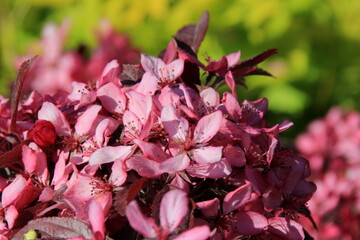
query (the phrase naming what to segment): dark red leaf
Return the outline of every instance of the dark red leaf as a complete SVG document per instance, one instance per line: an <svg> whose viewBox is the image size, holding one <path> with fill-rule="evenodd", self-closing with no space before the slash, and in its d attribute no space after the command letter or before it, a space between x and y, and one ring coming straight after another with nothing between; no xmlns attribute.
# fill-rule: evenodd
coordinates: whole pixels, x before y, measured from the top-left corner
<svg viewBox="0 0 360 240"><path fill-rule="evenodd" d="M3 168L10 165L17 164L22 164L22 147L24 144L28 144L30 141L31 140L26 140L20 144L16 146L11 150L5 153L0 156L0 168Z"/></svg>
<svg viewBox="0 0 360 240"><path fill-rule="evenodd" d="M182 28L176 33L175 38L183 42L189 46L190 46L192 50L196 53L198 50L201 43L202 42L207 31L209 19L209 14L206 10L200 18L196 24L187 25Z"/></svg>
<svg viewBox="0 0 360 240"><path fill-rule="evenodd" d="M197 64L186 61L185 60L184 69L184 70L181 76L181 78L185 84L189 87L193 89L197 92L199 91L196 85L200 85L201 84L200 77L200 72L199 67Z"/></svg>
<svg viewBox="0 0 360 240"><path fill-rule="evenodd" d="M253 67L257 65L273 55L277 53L277 49L269 49L253 57L252 57L240 62L231 68L231 71L236 71L244 69Z"/></svg>
<svg viewBox="0 0 360 240"><path fill-rule="evenodd" d="M143 177L136 181L131 185L126 199L128 203L135 199L138 194L143 188L145 184L148 180L148 179Z"/></svg>
<svg viewBox="0 0 360 240"><path fill-rule="evenodd" d="M42 238L47 238L66 239L74 237L80 237L90 239L93 237L93 233L86 224L80 221L71 218L55 217L44 217L46 218L41 218L30 221L27 225L14 235L12 239L17 240L23 240L25 235L29 230L33 229L41 234Z"/></svg>
<svg viewBox="0 0 360 240"><path fill-rule="evenodd" d="M205 67L205 71L212 72L214 72L221 76L224 76L226 73L228 69L228 62L226 57L222 57L219 61L212 61Z"/></svg>
<svg viewBox="0 0 360 240"><path fill-rule="evenodd" d="M32 58L27 60L21 64L20 68L13 86L11 100L11 110L12 108L11 121L9 131L15 133L16 131L16 123L17 111L21 96L22 88L28 72L31 66L36 59L38 57L36 56Z"/></svg>
<svg viewBox="0 0 360 240"><path fill-rule="evenodd" d="M137 83L137 82L141 80L144 73L145 72L135 65L127 64L123 64L122 67L122 72L121 72L119 77L123 85L133 85Z"/></svg>

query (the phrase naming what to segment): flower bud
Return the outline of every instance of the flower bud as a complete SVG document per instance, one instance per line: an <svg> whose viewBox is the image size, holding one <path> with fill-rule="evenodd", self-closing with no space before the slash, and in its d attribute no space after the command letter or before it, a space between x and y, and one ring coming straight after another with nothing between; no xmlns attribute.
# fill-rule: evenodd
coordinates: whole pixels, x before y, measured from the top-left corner
<svg viewBox="0 0 360 240"><path fill-rule="evenodd" d="M27 135L27 139L32 139L36 144L42 147L47 147L55 143L56 138L56 134L54 125L49 121L45 120L37 120L32 128L31 127Z"/></svg>

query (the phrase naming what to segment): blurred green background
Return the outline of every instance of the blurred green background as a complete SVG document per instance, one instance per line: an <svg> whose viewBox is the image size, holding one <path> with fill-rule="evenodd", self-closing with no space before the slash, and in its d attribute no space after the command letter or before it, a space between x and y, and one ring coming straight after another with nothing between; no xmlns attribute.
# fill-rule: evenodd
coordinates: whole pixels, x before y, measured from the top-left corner
<svg viewBox="0 0 360 240"><path fill-rule="evenodd" d="M360 109L358 98L360 92L360 0L286 0L180 0L140 0L136 1L114 0L0 0L0 93L8 97L8 83L17 76L13 66L16 56L24 55L29 46L40 38L43 26L50 21L60 24L65 18L71 21L71 31L66 43L67 49L74 49L82 43L94 48L96 44L94 32L102 18L107 18L118 31L129 35L133 44L147 54L157 55L181 26L196 22L204 10L210 11L210 23L208 33L199 52L200 59L208 55L216 59L229 53L241 50L242 60L270 48L279 48L279 53L260 66L271 72L276 78L254 76L247 78L248 89L239 88L239 98L253 100L262 97L268 97L270 112L267 116L271 123L276 123L288 118L295 123L294 127L287 131L287 136L292 137L303 130L309 121L324 114L332 105L339 105L351 109Z"/></svg>

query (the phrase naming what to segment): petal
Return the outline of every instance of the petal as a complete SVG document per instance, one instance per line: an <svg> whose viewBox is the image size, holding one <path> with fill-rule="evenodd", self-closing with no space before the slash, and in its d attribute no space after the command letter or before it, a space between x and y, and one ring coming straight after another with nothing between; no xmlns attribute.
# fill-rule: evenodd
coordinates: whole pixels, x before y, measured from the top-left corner
<svg viewBox="0 0 360 240"><path fill-rule="evenodd" d="M228 71L225 76L225 80L228 86L230 87L232 95L237 99L239 98L237 96L236 85L231 71Z"/></svg>
<svg viewBox="0 0 360 240"><path fill-rule="evenodd" d="M140 233L145 237L150 238L155 238L157 235L155 231L157 227L154 221L154 219L145 217L141 211L136 201L134 200L127 205L126 210L126 215L131 226L134 229Z"/></svg>
<svg viewBox="0 0 360 240"><path fill-rule="evenodd" d="M170 82L178 78L183 73L184 67L184 60L182 59L177 59L175 60L166 66L166 74L162 76L162 80L167 80Z"/></svg>
<svg viewBox="0 0 360 240"><path fill-rule="evenodd" d="M149 72L145 72L145 73L142 78L135 91L144 95L145 95L149 93L150 95L154 95L157 89L158 85L158 79L153 73Z"/></svg>
<svg viewBox="0 0 360 240"><path fill-rule="evenodd" d="M100 80L98 83L98 88L109 82L112 82L114 78L118 76L119 70L119 64L117 60L115 59L108 63L107 64L103 70Z"/></svg>
<svg viewBox="0 0 360 240"><path fill-rule="evenodd" d="M29 173L33 173L36 169L37 162L37 158L35 150L32 149L26 145L23 145L22 148L22 161L24 165L25 170Z"/></svg>
<svg viewBox="0 0 360 240"><path fill-rule="evenodd" d="M101 110L101 106L99 105L91 105L93 106L89 106L85 112L80 115L82 116L78 117L75 127L75 132L76 132L78 137L85 135L87 135L92 127L93 124L95 120L98 115L99 111Z"/></svg>
<svg viewBox="0 0 360 240"><path fill-rule="evenodd" d="M117 113L121 114L125 112L126 106L126 99L125 95L120 89L118 86L111 82L98 89L97 92L97 96L101 102L103 107L108 111L112 113Z"/></svg>
<svg viewBox="0 0 360 240"><path fill-rule="evenodd" d="M204 240L208 239L209 236L210 238L210 229L208 226L204 225L205 226L200 226L194 227L184 232L177 236L174 240L186 240L193 239L200 240Z"/></svg>
<svg viewBox="0 0 360 240"><path fill-rule="evenodd" d="M149 94L144 95L135 91L128 91L130 92L125 93L129 100L128 105L128 110L134 113L139 119L142 124L145 125L149 118L150 114L152 110L152 96Z"/></svg>
<svg viewBox="0 0 360 240"><path fill-rule="evenodd" d="M188 121L184 118L179 116L179 115L173 105L168 105L163 108L161 112L161 120L166 131L169 135L172 138L179 143L185 142L187 138L188 134L189 125Z"/></svg>
<svg viewBox="0 0 360 240"><path fill-rule="evenodd" d="M302 240L305 238L304 233L302 226L298 223L292 220L288 220L284 218L280 217L273 217L268 220L269 222L269 231L277 235L285 238L291 240Z"/></svg>
<svg viewBox="0 0 360 240"><path fill-rule="evenodd" d="M165 194L161 202L160 209L160 223L163 228L167 228L168 226L170 233L174 231L181 222L186 215L188 211L188 201L187 194L183 191L177 189L169 191Z"/></svg>
<svg viewBox="0 0 360 240"><path fill-rule="evenodd" d="M245 184L233 191L228 193L224 198L223 207L224 214L226 214L235 210L241 207L247 203L251 200L252 188L252 186L248 183L246 184Z"/></svg>
<svg viewBox="0 0 360 240"><path fill-rule="evenodd" d="M215 163L220 161L222 156L222 146L218 147L209 146L205 147L200 147L193 150L192 151L195 161L200 164L208 164Z"/></svg>
<svg viewBox="0 0 360 240"><path fill-rule="evenodd" d="M226 56L228 63L228 68L230 68L239 62L241 56L241 52L239 51L237 52L236 52L229 54Z"/></svg>
<svg viewBox="0 0 360 240"><path fill-rule="evenodd" d="M116 159L112 166L112 171L109 179L112 183L113 185L117 186L121 186L125 181L127 177L127 173L124 169L124 161L120 159L117 160Z"/></svg>
<svg viewBox="0 0 360 240"><path fill-rule="evenodd" d="M135 139L134 142L136 144L139 146L145 157L149 158L158 162L161 162L168 158L167 154L164 153L164 150L163 150L161 145L150 142L143 141Z"/></svg>
<svg viewBox="0 0 360 240"><path fill-rule="evenodd" d="M62 112L53 104L49 102L44 102L41 109L39 110L38 115L38 119L47 120L51 122L52 122L55 127L56 131L57 134L61 136L71 136L71 129L69 124Z"/></svg>
<svg viewBox="0 0 360 240"><path fill-rule="evenodd" d="M89 204L89 208L88 213L89 219L92 229L95 235L98 231L100 233L101 237L101 239L104 239L105 233L105 220L104 211L100 204L95 200L91 200Z"/></svg>
<svg viewBox="0 0 360 240"><path fill-rule="evenodd" d="M64 196L68 199L85 202L92 198L93 196L92 189L93 191L93 184L94 180L89 177L82 176L72 181L67 183L68 187L65 193L64 192Z"/></svg>
<svg viewBox="0 0 360 240"><path fill-rule="evenodd" d="M225 160L227 159L221 159L221 161L211 164L197 164L191 165L185 170L192 176L201 178L205 177L214 179L221 178L228 176L231 172L232 170L231 166L228 161Z"/></svg>
<svg viewBox="0 0 360 240"><path fill-rule="evenodd" d="M223 153L224 157L225 158L229 161L231 165L237 167L241 167L245 166L246 162L245 154L243 150L243 149L238 146L234 146L230 144L228 144L225 148Z"/></svg>
<svg viewBox="0 0 360 240"><path fill-rule="evenodd" d="M196 205L201 211L205 217L209 217L216 216L218 212L220 204L220 200L217 198L215 198L210 200L199 202L197 202Z"/></svg>
<svg viewBox="0 0 360 240"><path fill-rule="evenodd" d="M149 159L144 157L132 157L126 161L126 166L130 169L134 169L140 175L144 177L147 177L152 178L157 177L163 173L164 171L160 169L160 163Z"/></svg>
<svg viewBox="0 0 360 240"><path fill-rule="evenodd" d="M133 147L131 146L119 146L115 147L111 146L107 146L97 150L90 156L89 163L91 165L98 165L112 162L118 159L125 159L129 157L132 153L133 151Z"/></svg>
<svg viewBox="0 0 360 240"><path fill-rule="evenodd" d="M179 189L185 191L187 193L189 193L190 189L189 187L189 183L184 180L179 174L175 174L175 176L171 182L170 185L174 186Z"/></svg>
<svg viewBox="0 0 360 240"><path fill-rule="evenodd" d="M218 92L212 88L209 87L204 90L200 92L200 95L203 100L203 102L207 105L205 106L210 106L215 107L219 105L220 101L220 97Z"/></svg>
<svg viewBox="0 0 360 240"><path fill-rule="evenodd" d="M21 175L17 175L16 177L11 184L6 187L2 193L2 202L1 200L2 206L4 208L14 203L21 193L25 188L27 183L26 179Z"/></svg>
<svg viewBox="0 0 360 240"><path fill-rule="evenodd" d="M8 225L8 228L11 229L14 225L15 221L19 214L15 206L14 205L10 205L8 209L6 210L5 215L5 219Z"/></svg>
<svg viewBox="0 0 360 240"><path fill-rule="evenodd" d="M194 131L194 136L193 141L197 143L205 143L209 141L218 131L220 127L222 119L222 115L221 111L217 111L213 113L203 117L200 119Z"/></svg>
<svg viewBox="0 0 360 240"><path fill-rule="evenodd" d="M181 153L173 157L168 159L164 161L160 164L160 169L165 172L172 173L180 172L184 170L189 166L190 160L186 153Z"/></svg>
<svg viewBox="0 0 360 240"><path fill-rule="evenodd" d="M126 110L123 116L124 132L125 136L131 139L135 139L139 137L141 133L142 127L142 125L139 119L133 112Z"/></svg>
<svg viewBox="0 0 360 240"><path fill-rule="evenodd" d="M99 146L103 146L104 144L104 140L106 136L110 135L110 131L109 133L108 128L110 122L111 121L107 118L100 122L96 128L95 134L95 138L97 143Z"/></svg>
<svg viewBox="0 0 360 240"><path fill-rule="evenodd" d="M252 212L250 211L248 212L240 212L234 215L234 219L236 219L236 221L232 221L231 224L232 228L237 232L243 235L256 235L261 233L265 230L266 230L268 226L268 222L267 218L260 214L256 212Z"/></svg>
<svg viewBox="0 0 360 240"><path fill-rule="evenodd" d="M164 62L159 58L154 57L146 55L147 54L141 54L141 65L144 69L146 72L150 72L154 74L156 77L160 79L160 75L158 73L158 69L165 69L166 66Z"/></svg>
<svg viewBox="0 0 360 240"><path fill-rule="evenodd" d="M242 114L240 105L236 97L230 93L226 92L225 92L223 96L223 97L222 101L227 111L231 118L237 122L240 120Z"/></svg>

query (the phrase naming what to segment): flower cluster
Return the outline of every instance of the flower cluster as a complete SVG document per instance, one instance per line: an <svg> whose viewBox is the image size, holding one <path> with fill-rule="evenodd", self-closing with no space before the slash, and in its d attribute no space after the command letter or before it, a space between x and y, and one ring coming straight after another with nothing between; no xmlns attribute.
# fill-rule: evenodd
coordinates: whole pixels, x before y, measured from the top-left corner
<svg viewBox="0 0 360 240"><path fill-rule="evenodd" d="M360 170L360 114L356 112L352 112L346 113L339 108L332 108L328 113L324 119L315 120L308 127L308 131L297 138L296 143L297 147L301 153L309 159L312 172L312 176L319 189L309 203L309 207L312 211L314 220L317 222L319 231L314 231L313 235L318 235L318 239L357 239L360 235L359 218L360 220L360 181L358 177Z"/></svg>
<svg viewBox="0 0 360 240"><path fill-rule="evenodd" d="M236 83L244 84L244 76L252 74L269 74L255 66L277 51L269 50L252 58L240 61L240 52L230 54L217 61L210 60L205 64L198 61L196 53L207 29L208 17L206 12L196 25L189 25L179 30L160 57L154 57L142 54L140 65L120 65L117 60L110 61L99 76L81 83L67 78L68 86L60 91L44 92L35 88L24 101L20 101L21 90L27 75L31 73L31 60L24 63L19 72L11 106L8 99L2 98L0 104L1 124L1 146L0 166L5 168L0 179L1 199L0 239L22 239L34 234L39 238L74 239L138 239L147 238L163 240L170 239L285 239L304 239L306 234L302 226L297 220L299 214L311 218L306 205L317 187L306 180L310 174L307 160L280 146L278 134L293 125L288 121L269 127L264 117L269 103L265 98L239 103L236 93ZM231 90L220 96L212 86L227 84ZM204 77L205 86L200 86L201 71Z"/></svg>

